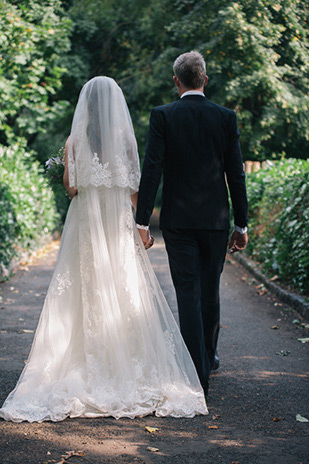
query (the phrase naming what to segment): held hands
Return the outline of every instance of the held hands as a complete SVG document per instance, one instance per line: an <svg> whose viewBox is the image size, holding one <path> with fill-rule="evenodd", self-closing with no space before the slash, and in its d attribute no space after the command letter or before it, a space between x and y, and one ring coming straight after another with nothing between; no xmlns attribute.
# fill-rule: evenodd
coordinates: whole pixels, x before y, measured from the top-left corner
<svg viewBox="0 0 309 464"><path fill-rule="evenodd" d="M143 243L146 250L148 249L153 245L154 241L154 237L150 235L150 230L137 229L139 230L138 231L142 240Z"/></svg>
<svg viewBox="0 0 309 464"><path fill-rule="evenodd" d="M228 246L229 249L231 254L236 253L234 252L242 251L246 248L248 240L248 236L247 233L241 234L240 232L234 231L231 236Z"/></svg>

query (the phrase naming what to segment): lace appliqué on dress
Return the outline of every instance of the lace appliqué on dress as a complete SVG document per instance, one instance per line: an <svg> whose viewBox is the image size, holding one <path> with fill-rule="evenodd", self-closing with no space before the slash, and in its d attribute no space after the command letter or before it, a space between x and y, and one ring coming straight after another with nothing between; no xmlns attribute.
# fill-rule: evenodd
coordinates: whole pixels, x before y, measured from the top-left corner
<svg viewBox="0 0 309 464"><path fill-rule="evenodd" d="M57 274L56 279L58 284L57 287L57 291L59 296L63 294L72 284L73 283L71 279L70 280L70 275L69 271L64 272L66 273L61 274Z"/></svg>
<svg viewBox="0 0 309 464"><path fill-rule="evenodd" d="M140 173L138 169L138 171L134 170L132 162L130 160L128 167L125 166L119 156L115 156L114 171L115 172L114 179L115 184L119 186L124 188L129 187L134 190L138 190L140 179Z"/></svg>
<svg viewBox="0 0 309 464"><path fill-rule="evenodd" d="M74 156L73 151L73 146L69 145L68 152L68 166L69 186L72 187L76 187L76 165Z"/></svg>
<svg viewBox="0 0 309 464"><path fill-rule="evenodd" d="M140 179L140 171L136 167L134 163L128 160L125 164L119 155L115 155L112 163L107 162L102 165L98 153L94 153L87 164L85 157L80 157L76 162L77 177L78 181L78 186L86 188L91 185L95 187L99 187L103 186L110 187L116 186L124 188L129 188L133 191L138 191ZM73 175L75 174L72 168Z"/></svg>
<svg viewBox="0 0 309 464"><path fill-rule="evenodd" d="M167 330L164 332L164 336L167 347L170 352L174 355L175 355L175 346L173 338L173 334Z"/></svg>
<svg viewBox="0 0 309 464"><path fill-rule="evenodd" d="M104 185L108 187L112 187L112 172L107 169L109 165L108 161L102 165L99 160L97 153L94 153L94 154L91 160L91 182L93 186L98 187Z"/></svg>

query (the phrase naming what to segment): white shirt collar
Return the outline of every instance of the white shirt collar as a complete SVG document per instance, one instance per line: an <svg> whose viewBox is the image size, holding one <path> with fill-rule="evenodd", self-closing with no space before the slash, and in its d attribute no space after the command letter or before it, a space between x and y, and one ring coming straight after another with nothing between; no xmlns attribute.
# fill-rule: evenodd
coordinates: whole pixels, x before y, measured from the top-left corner
<svg viewBox="0 0 309 464"><path fill-rule="evenodd" d="M190 95L197 95L205 97L204 93L200 91L196 90L191 90L184 92L181 96L180 98L182 98L185 96Z"/></svg>

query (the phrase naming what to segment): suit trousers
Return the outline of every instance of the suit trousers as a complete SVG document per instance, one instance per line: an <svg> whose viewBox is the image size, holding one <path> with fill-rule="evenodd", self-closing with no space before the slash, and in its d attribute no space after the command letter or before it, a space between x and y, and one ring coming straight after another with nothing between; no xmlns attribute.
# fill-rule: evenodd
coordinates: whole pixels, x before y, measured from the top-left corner
<svg viewBox="0 0 309 464"><path fill-rule="evenodd" d="M210 371L212 367L217 346L219 332L220 310L219 287L220 279L226 255L229 230L168 229L163 229L163 236L167 250L171 274L176 293L177 299L181 332L195 365L202 386L207 395Z"/></svg>

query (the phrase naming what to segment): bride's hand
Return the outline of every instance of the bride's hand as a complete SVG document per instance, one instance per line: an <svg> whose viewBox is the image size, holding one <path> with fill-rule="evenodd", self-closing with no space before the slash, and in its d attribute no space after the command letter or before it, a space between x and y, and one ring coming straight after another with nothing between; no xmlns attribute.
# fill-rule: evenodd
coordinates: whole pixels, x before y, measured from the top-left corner
<svg viewBox="0 0 309 464"><path fill-rule="evenodd" d="M150 235L150 239L149 240L146 244L147 245L144 245L146 250L150 248L154 244L154 240L155 240L153 236Z"/></svg>
<svg viewBox="0 0 309 464"><path fill-rule="evenodd" d="M67 187L67 192L70 199L72 200L72 199L78 192L78 190L77 189L73 187L69 187L68 189Z"/></svg>

